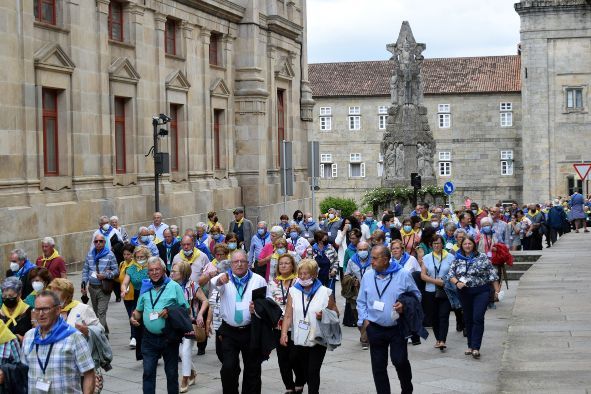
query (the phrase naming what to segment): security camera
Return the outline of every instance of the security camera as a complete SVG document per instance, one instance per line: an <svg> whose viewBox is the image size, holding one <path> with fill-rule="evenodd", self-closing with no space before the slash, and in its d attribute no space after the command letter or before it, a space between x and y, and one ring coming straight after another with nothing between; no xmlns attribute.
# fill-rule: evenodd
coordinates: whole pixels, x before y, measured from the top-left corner
<svg viewBox="0 0 591 394"><path fill-rule="evenodd" d="M159 117L163 124L165 124L171 121L172 119L168 116L164 114L160 114Z"/></svg>

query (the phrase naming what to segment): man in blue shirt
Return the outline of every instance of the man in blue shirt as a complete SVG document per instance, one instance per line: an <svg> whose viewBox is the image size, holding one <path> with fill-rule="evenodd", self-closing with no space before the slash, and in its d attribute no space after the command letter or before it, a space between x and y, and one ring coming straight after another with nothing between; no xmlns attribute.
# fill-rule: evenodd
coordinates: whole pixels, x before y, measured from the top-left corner
<svg viewBox="0 0 591 394"><path fill-rule="evenodd" d="M371 251L371 263L374 271L363 276L357 300L358 325L366 328L369 342L373 376L377 394L390 393L390 385L387 372L388 358L388 347L390 347L391 360L396 369L403 393L413 393L411 365L408 359L407 342L397 321L400 313L403 313L404 306L398 300L399 296L406 292L411 292L420 300L421 296L410 273L402 268L399 264L391 260L390 250L385 245L375 245Z"/></svg>

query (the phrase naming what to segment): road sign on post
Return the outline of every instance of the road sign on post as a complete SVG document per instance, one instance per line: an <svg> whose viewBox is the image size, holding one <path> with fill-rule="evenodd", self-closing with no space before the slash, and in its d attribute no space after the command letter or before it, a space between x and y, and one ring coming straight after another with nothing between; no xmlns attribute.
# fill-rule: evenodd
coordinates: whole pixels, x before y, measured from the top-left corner
<svg viewBox="0 0 591 394"><path fill-rule="evenodd" d="M444 195L445 193L448 197L449 196L455 192L455 185L450 181L449 181L444 184L443 189Z"/></svg>
<svg viewBox="0 0 591 394"><path fill-rule="evenodd" d="M579 163L581 164L573 164L573 166L575 170L579 176L581 180L583 180L587 179L591 171L591 163L587 163L585 164Z"/></svg>

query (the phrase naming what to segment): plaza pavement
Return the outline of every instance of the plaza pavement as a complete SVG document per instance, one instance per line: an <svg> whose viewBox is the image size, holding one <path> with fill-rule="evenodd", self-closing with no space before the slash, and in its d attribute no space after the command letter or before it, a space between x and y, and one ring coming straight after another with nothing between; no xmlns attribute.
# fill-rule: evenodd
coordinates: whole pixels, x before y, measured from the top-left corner
<svg viewBox="0 0 591 394"><path fill-rule="evenodd" d="M591 233L569 233L550 249L544 249L543 255L521 278L511 318L500 371L498 388L500 392L563 393L591 393Z"/></svg>
<svg viewBox="0 0 591 394"><path fill-rule="evenodd" d="M463 354L466 347L465 338L455 330L455 320L452 312L450 320L450 330L447 342L448 350L443 353L433 347L435 342L431 329L428 340L419 346L409 345L409 357L412 365L415 393L446 393L450 392L479 393L492 393L497 391L497 378L507 332L507 328L513 305L518 282L511 281L504 301L496 309L487 311L481 360L475 360ZM358 330L343 326L343 345L332 352L327 352L321 371L321 393L375 393L371 370L369 352L360 349ZM114 354L113 369L105 374L104 393L126 393L141 392L142 374L142 363L135 360L135 352L129 349L129 325L123 303L116 303L113 296L108 311L108 323L111 331L110 338ZM189 392L200 393L222 393L219 373L220 365L215 354L214 344L211 340L204 356L196 356L196 347L192 356L198 372L197 384L191 387ZM267 361L262 364L262 393L283 393L284 389L280 376L275 354ZM166 385L162 359L158 368L157 393L166 393ZM394 367L390 364L389 373L393 392L399 392L399 385ZM80 279L79 272L69 276L78 290ZM338 293L337 301L342 313L344 300ZM75 297L81 296L77 289Z"/></svg>

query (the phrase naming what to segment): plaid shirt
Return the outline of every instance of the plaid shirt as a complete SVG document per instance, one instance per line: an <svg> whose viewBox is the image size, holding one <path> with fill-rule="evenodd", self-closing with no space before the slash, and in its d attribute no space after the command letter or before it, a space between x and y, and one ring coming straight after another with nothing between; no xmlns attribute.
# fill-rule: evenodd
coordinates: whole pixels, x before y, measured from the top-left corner
<svg viewBox="0 0 591 394"><path fill-rule="evenodd" d="M44 375L37 359L38 358L44 364L51 345L39 345L37 354L36 347L33 343L35 329L31 329L26 334L23 341L22 349L23 357L22 362L29 366L28 377L28 387L29 393L38 393L39 391L35 389L37 380L40 378L51 381L49 393L55 394L62 393L82 393L80 376L84 373L90 370L94 369L94 363L92 358L90 349L84 337L79 331L62 340L54 344L45 373Z"/></svg>
<svg viewBox="0 0 591 394"><path fill-rule="evenodd" d="M17 339L13 339L3 344L0 344L0 365L6 363L12 362L15 363L20 363L21 359L20 347Z"/></svg>

